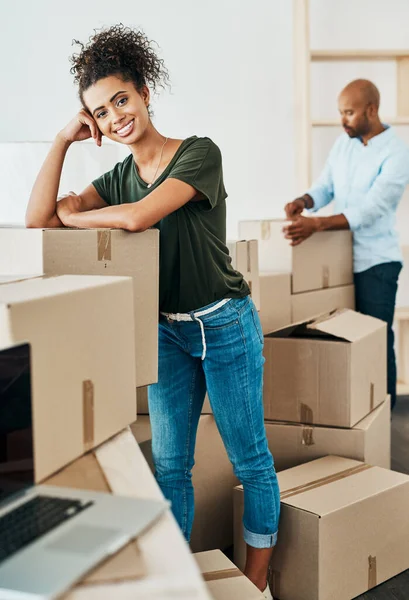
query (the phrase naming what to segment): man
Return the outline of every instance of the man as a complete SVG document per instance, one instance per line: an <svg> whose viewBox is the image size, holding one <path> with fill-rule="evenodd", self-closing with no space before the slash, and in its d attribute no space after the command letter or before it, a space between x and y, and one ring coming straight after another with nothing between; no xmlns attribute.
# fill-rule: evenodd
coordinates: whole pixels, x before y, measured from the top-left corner
<svg viewBox="0 0 409 600"><path fill-rule="evenodd" d="M395 230L396 210L409 179L409 149L395 134L394 130L380 121L378 113L380 101L379 91L372 82L361 79L349 83L340 94L338 103L342 124L345 131L336 141L330 153L322 174L308 192L285 206L286 215L293 222L284 228L285 237L294 245L299 244L316 231L349 229L353 232L354 276L357 311L379 318L387 322L387 356L388 390L393 408L396 402L396 365L394 349L394 336L392 328L398 279L403 264L397 234ZM332 201L336 202L333 216L307 218L300 215L305 208L315 212Z"/></svg>

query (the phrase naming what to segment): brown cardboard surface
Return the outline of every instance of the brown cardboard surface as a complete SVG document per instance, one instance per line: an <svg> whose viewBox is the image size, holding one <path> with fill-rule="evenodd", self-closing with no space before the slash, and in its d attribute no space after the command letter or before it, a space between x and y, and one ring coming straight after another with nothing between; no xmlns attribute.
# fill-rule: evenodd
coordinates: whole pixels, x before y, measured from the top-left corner
<svg viewBox="0 0 409 600"><path fill-rule="evenodd" d="M144 386L142 387L138 387L136 391L137 401L137 411L138 415L141 414L149 414L148 399L148 386Z"/></svg>
<svg viewBox="0 0 409 600"><path fill-rule="evenodd" d="M204 403L202 409L202 414L213 414L212 408L211 407L209 398L207 393L206 392Z"/></svg>
<svg viewBox="0 0 409 600"><path fill-rule="evenodd" d="M260 290L259 271L258 248L258 241L249 239L236 241L230 240L226 242L232 259L232 266L243 275L250 288L252 298L257 310L260 310Z"/></svg>
<svg viewBox="0 0 409 600"><path fill-rule="evenodd" d="M22 281L26 279L30 279L43 276L41 272L40 274L36 275L35 274L29 275L0 275L0 285L4 284L15 283L19 281Z"/></svg>
<svg viewBox="0 0 409 600"><path fill-rule="evenodd" d="M285 239L282 230L287 221L280 219L245 221L239 222L239 237L247 239L257 239L259 243L259 263L260 271L276 271L292 273L292 294L308 291L351 284L353 283L352 256L352 236L350 231L319 232L314 234L298 246L291 247L289 241Z"/></svg>
<svg viewBox="0 0 409 600"><path fill-rule="evenodd" d="M391 443L390 424L390 401L389 396L382 404L352 428L332 428L321 426L314 426L299 424L266 421L265 426L269 446L274 458L276 471L281 471L325 456L330 454L358 460L369 464L386 468L390 468Z"/></svg>
<svg viewBox="0 0 409 600"><path fill-rule="evenodd" d="M280 328L292 323L291 312L291 275L288 273L272 273L262 272L260 275L260 296L261 308L259 314L264 335Z"/></svg>
<svg viewBox="0 0 409 600"><path fill-rule="evenodd" d="M232 468L212 415L202 415L199 421L196 444L195 457L195 465L192 472L192 479L195 496L195 516L190 544L193 551L197 552L217 548L225 549L232 544L233 539L232 504L231 489L237 482L237 478L233 475ZM148 462L153 467L150 439L151 435L149 416L139 416L137 421L130 427Z"/></svg>
<svg viewBox="0 0 409 600"><path fill-rule="evenodd" d="M353 285L347 285L309 292L291 295L291 322L293 323L308 319L320 314L343 308L355 309L355 293Z"/></svg>
<svg viewBox="0 0 409 600"><path fill-rule="evenodd" d="M265 418L269 420L342 427L352 427L384 401L386 394L386 326L385 322L345 309L330 315L325 315L313 320L283 328L265 336L264 354L266 359L264 371L264 396Z"/></svg>
<svg viewBox="0 0 409 600"><path fill-rule="evenodd" d="M329 456L282 472L278 475L282 498L280 528L277 545L274 552L272 566L276 588L273 592L282 600L343 600L356 597L409 567L409 518L407 514L407 507L409 500L409 477L380 467L371 467L360 462L333 456ZM240 534L239 524L242 512L243 491L238 486L234 491L236 564L240 567L244 558L244 549Z"/></svg>
<svg viewBox="0 0 409 600"><path fill-rule="evenodd" d="M262 600L264 596L252 582L219 550L214 550L210 551L197 553L194 556L208 587L210 593L214 600Z"/></svg>
<svg viewBox="0 0 409 600"><path fill-rule="evenodd" d="M116 277L61 276L29 279L0 286L0 338L2 347L27 341L31 344L33 419L36 481L40 481L84 453L87 449L97 446L135 420L135 371L132 286L131 278Z"/></svg>
<svg viewBox="0 0 409 600"><path fill-rule="evenodd" d="M130 276L133 280L135 349L136 386L157 382L157 371L158 337L157 332L158 312L159 233L155 228L141 233L131 233L121 230L84 230L60 228L49 229L0 228L0 272L6 275L37 274L55 275L66 274Z"/></svg>
<svg viewBox="0 0 409 600"><path fill-rule="evenodd" d="M209 600L209 596L197 566L169 509L148 529L136 539L97 567L65 596L63 600L82 600L92 598L102 600L123 597L140 599L157 598L191 597L200 600ZM127 429L77 460L46 481L47 484L100 491L143 498L161 499L163 497L145 460L131 432Z"/></svg>

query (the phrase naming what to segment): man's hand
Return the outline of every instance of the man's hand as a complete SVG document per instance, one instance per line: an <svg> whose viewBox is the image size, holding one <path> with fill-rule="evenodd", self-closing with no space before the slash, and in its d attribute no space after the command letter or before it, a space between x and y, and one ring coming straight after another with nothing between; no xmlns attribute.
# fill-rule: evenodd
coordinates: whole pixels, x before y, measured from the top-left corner
<svg viewBox="0 0 409 600"><path fill-rule="evenodd" d="M286 214L287 219L293 219L300 215L303 211L305 207L305 203L303 198L297 198L291 202L286 204L284 209Z"/></svg>
<svg viewBox="0 0 409 600"><path fill-rule="evenodd" d="M299 244L319 230L319 218L315 217L305 217L299 216L283 228L283 231L285 235L285 238L291 241L291 246L295 246Z"/></svg>

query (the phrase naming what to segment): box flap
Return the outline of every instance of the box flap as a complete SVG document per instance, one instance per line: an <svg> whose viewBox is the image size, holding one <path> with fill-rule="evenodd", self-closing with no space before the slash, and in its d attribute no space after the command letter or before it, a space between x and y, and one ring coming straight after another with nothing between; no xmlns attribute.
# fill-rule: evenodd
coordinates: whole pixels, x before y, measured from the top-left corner
<svg viewBox="0 0 409 600"><path fill-rule="evenodd" d="M337 339L343 341L354 342L359 340L382 328L386 327L386 323L378 319L354 311L349 309L337 309L327 313L325 313L312 318L297 322L269 333L266 337L277 338L286 338L329 339Z"/></svg>
<svg viewBox="0 0 409 600"><path fill-rule="evenodd" d="M313 320L307 325L307 329L318 331L329 334L337 338L346 340L350 342L354 342L367 336L381 328L386 327L386 324L382 321L373 317L359 313L349 309L340 309L333 311L326 315L323 315Z"/></svg>
<svg viewBox="0 0 409 600"><path fill-rule="evenodd" d="M128 277L110 276L62 275L60 276L45 276L17 281L6 284L0 285L0 303L9 305L54 296L62 295L71 292L97 288L115 284L125 281L132 280Z"/></svg>
<svg viewBox="0 0 409 600"><path fill-rule="evenodd" d="M369 429L373 423L378 417L380 413L385 411L390 413L390 405L388 401L389 396L387 396L385 401L381 404L365 417L355 425L353 427L354 430L358 430L365 431Z"/></svg>
<svg viewBox="0 0 409 600"><path fill-rule="evenodd" d="M221 550L210 550L212 551L199 552L194 554L194 557L199 567L202 574L209 574L213 572L218 572L231 569L238 570L237 568L227 557ZM239 572L240 576L242 574Z"/></svg>
<svg viewBox="0 0 409 600"><path fill-rule="evenodd" d="M409 476L378 467L373 467L361 462L334 456L330 456L278 473L281 493L281 501L285 504L317 515L321 517L401 485L409 485Z"/></svg>

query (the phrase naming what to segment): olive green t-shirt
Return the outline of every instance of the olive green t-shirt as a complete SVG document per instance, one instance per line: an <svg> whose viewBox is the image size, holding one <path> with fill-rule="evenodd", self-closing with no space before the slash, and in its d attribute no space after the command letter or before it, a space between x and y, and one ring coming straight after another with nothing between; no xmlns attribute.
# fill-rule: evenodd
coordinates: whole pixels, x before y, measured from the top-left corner
<svg viewBox="0 0 409 600"><path fill-rule="evenodd" d="M250 290L242 275L231 267L231 260L226 244L226 193L223 181L222 162L220 150L209 138L193 136L184 140L167 167L150 188L140 177L132 154L110 171L94 181L93 185L104 201L111 205L136 202L144 198L167 178L174 178L187 183L204 195L205 199L189 202L154 225L160 232L159 310L165 312L187 312L198 309L224 298L239 298L249 294Z"/></svg>

